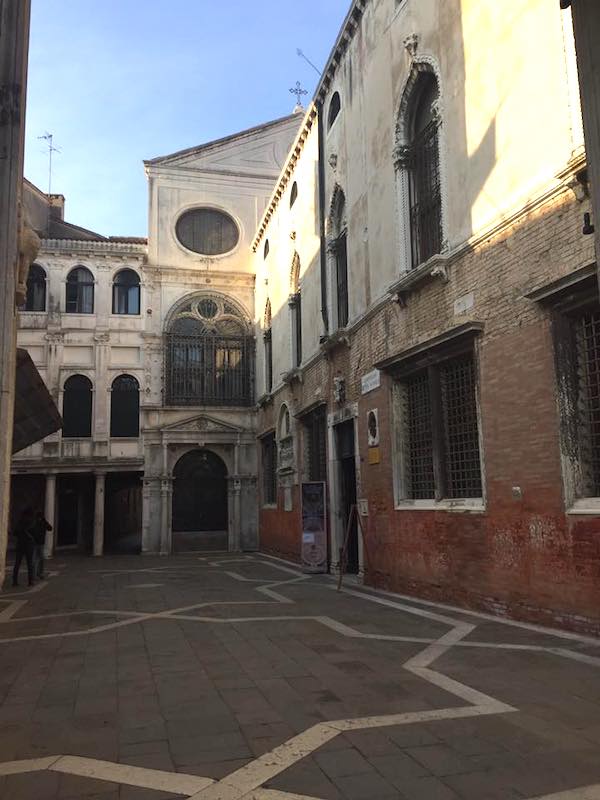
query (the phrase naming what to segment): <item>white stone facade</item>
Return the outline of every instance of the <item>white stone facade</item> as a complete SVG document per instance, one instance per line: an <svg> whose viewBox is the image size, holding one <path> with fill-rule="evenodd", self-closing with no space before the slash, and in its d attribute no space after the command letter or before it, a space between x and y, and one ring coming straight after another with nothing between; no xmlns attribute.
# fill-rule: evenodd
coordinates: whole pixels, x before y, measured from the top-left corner
<svg viewBox="0 0 600 800"><path fill-rule="evenodd" d="M105 238L83 231L83 239L44 239L36 262L47 277L45 311L21 311L18 340L29 352L62 412L65 382L74 375L82 375L92 383L92 423L90 436L72 437L59 432L17 454L13 462L13 517L27 504L43 506L56 531L55 539L47 543L48 553L59 547L75 546L99 556L106 548L126 548L151 553L193 549L198 545L197 532L188 529L175 543L172 534L172 500L176 467L180 458L193 450L218 457L224 465L226 485L225 507L218 516L226 527L215 540L228 550L253 549L258 545L257 514L254 362L248 366L249 393L246 405L180 403L169 398L165 338L173 321L199 299L215 301L221 310L231 312L252 338L255 282L251 262L251 241L301 118L295 115L193 150L146 162L149 185L149 242ZM175 230L182 213L199 208L222 210L234 220L238 236L237 245L224 255L202 256L181 244ZM111 436L111 387L119 375L133 376L139 385L140 436ZM77 267L85 267L93 277L93 313L71 313L66 306L68 274ZM140 276L139 313L113 313L113 282L124 268ZM125 503L130 524L121 537L115 515Z"/></svg>

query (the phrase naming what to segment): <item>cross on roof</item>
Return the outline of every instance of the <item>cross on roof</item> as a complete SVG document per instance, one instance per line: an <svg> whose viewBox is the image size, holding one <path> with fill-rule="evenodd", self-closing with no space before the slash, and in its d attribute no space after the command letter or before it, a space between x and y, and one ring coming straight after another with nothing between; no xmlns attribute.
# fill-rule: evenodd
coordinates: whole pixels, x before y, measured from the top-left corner
<svg viewBox="0 0 600 800"><path fill-rule="evenodd" d="M295 87L289 89L290 93L296 95L297 101L297 106L302 106L302 96L307 95L308 91L302 88L300 81L297 81Z"/></svg>

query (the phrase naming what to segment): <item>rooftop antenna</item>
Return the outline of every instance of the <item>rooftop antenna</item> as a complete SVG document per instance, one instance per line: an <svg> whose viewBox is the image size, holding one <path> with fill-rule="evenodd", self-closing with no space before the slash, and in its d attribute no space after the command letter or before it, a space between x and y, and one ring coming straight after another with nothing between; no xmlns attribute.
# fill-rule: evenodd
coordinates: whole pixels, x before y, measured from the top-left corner
<svg viewBox="0 0 600 800"><path fill-rule="evenodd" d="M295 87L288 89L290 93L295 95L297 99L296 105L294 109L294 113L296 113L304 110L302 103L302 96L308 95L308 91L302 88L300 81L297 81Z"/></svg>
<svg viewBox="0 0 600 800"><path fill-rule="evenodd" d="M54 152L59 153L62 151L53 145L53 134L46 131L44 135L36 137L39 139L45 140L48 148L49 164L48 189L48 196L52 195L51 194L52 176L52 156Z"/></svg>
<svg viewBox="0 0 600 800"><path fill-rule="evenodd" d="M317 73L320 77L323 73L316 66L304 53L299 47L296 51L298 56L306 61Z"/></svg>

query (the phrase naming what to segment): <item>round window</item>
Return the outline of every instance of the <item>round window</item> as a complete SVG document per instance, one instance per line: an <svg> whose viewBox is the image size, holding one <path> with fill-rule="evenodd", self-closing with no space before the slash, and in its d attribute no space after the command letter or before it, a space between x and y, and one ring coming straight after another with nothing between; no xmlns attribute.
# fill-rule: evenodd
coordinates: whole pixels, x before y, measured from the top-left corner
<svg viewBox="0 0 600 800"><path fill-rule="evenodd" d="M176 235L181 244L191 251L204 255L211 256L221 255L230 251L236 246L239 240L239 230L234 220L227 214L216 209L203 208L189 210L180 216L176 225Z"/></svg>

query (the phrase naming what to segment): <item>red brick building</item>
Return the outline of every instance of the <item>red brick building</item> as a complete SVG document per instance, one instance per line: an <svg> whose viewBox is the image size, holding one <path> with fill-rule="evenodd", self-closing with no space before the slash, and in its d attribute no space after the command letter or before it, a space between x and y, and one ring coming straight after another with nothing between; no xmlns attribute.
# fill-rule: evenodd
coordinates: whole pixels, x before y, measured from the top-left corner
<svg viewBox="0 0 600 800"><path fill-rule="evenodd" d="M529 2L509 24L494 3L436 3L433 15L414 0L377 3L358 0L352 6L254 243L257 283L261 464L261 550L298 562L301 558L302 527L300 498L302 481L327 481L329 568L337 570L351 506L358 505L362 526L351 525L347 566L370 585L533 620L590 630L600 630L600 323L592 237L581 231L590 206L570 19L538 2ZM537 48L522 48L522 41L535 33Z"/></svg>

